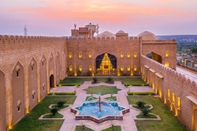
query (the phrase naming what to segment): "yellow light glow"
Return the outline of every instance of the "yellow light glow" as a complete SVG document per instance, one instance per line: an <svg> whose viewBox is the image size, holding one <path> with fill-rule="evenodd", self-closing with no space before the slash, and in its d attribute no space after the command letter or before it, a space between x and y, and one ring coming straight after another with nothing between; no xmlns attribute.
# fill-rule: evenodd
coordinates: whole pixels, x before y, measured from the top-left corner
<svg viewBox="0 0 197 131"><path fill-rule="evenodd" d="M134 71L137 71L137 67L138 66L134 65Z"/></svg>
<svg viewBox="0 0 197 131"><path fill-rule="evenodd" d="M172 102L175 103L175 96L173 92L172 95Z"/></svg>
<svg viewBox="0 0 197 131"><path fill-rule="evenodd" d="M117 75L120 76L120 72L119 71Z"/></svg>
<svg viewBox="0 0 197 131"><path fill-rule="evenodd" d="M92 66L90 64L89 69L89 71L92 71Z"/></svg>
<svg viewBox="0 0 197 131"><path fill-rule="evenodd" d="M134 56L134 58L137 58L137 53L135 51Z"/></svg>
<svg viewBox="0 0 197 131"><path fill-rule="evenodd" d="M165 56L168 57L169 56L169 52L167 51L166 50Z"/></svg>
<svg viewBox="0 0 197 131"><path fill-rule="evenodd" d="M123 58L124 57L124 53L121 53L120 57Z"/></svg>
<svg viewBox="0 0 197 131"><path fill-rule="evenodd" d="M30 113L29 112L29 107L27 107L26 110L26 114Z"/></svg>
<svg viewBox="0 0 197 131"><path fill-rule="evenodd" d="M178 110L176 108L175 112L175 116L178 116Z"/></svg>
<svg viewBox="0 0 197 131"><path fill-rule="evenodd" d="M69 56L69 58L72 58L72 53L70 51Z"/></svg>
<svg viewBox="0 0 197 131"><path fill-rule="evenodd" d="M124 71L124 66L121 66L120 70L123 71Z"/></svg>
<svg viewBox="0 0 197 131"><path fill-rule="evenodd" d="M77 73L75 71L74 76L77 76Z"/></svg>
<svg viewBox="0 0 197 131"><path fill-rule="evenodd" d="M89 52L89 58L92 58L92 54L93 53Z"/></svg>
<svg viewBox="0 0 197 131"><path fill-rule="evenodd" d="M79 58L82 58L82 53L80 51L79 56Z"/></svg>
<svg viewBox="0 0 197 131"><path fill-rule="evenodd" d="M179 96L178 99L177 104L179 111L181 106L181 101Z"/></svg>
<svg viewBox="0 0 197 131"><path fill-rule="evenodd" d="M168 89L168 99L170 99L170 89Z"/></svg>
<svg viewBox="0 0 197 131"><path fill-rule="evenodd" d="M8 128L9 130L12 129L12 122L9 122Z"/></svg>
<svg viewBox="0 0 197 131"><path fill-rule="evenodd" d="M39 99L38 97L38 104L41 100L40 97Z"/></svg>
<svg viewBox="0 0 197 131"><path fill-rule="evenodd" d="M130 57L130 53L128 51L127 56L129 59Z"/></svg>
<svg viewBox="0 0 197 131"><path fill-rule="evenodd" d="M165 66L168 67L169 67L169 63L167 62L165 62Z"/></svg>
<svg viewBox="0 0 197 131"><path fill-rule="evenodd" d="M69 71L72 71L72 65L69 66Z"/></svg>
<svg viewBox="0 0 197 131"><path fill-rule="evenodd" d="M79 69L79 71L82 71L82 66L80 64Z"/></svg>
<svg viewBox="0 0 197 131"><path fill-rule="evenodd" d="M130 71L130 66L127 66L127 71Z"/></svg>
<svg viewBox="0 0 197 131"><path fill-rule="evenodd" d="M166 98L164 98L164 104L166 104L167 100L166 102Z"/></svg>
<svg viewBox="0 0 197 131"><path fill-rule="evenodd" d="M94 76L94 73L92 71L92 76Z"/></svg>
<svg viewBox="0 0 197 131"><path fill-rule="evenodd" d="M159 93L160 99L162 97L162 93L160 89Z"/></svg>
<svg viewBox="0 0 197 131"><path fill-rule="evenodd" d="M170 104L170 111L172 111L172 104Z"/></svg>

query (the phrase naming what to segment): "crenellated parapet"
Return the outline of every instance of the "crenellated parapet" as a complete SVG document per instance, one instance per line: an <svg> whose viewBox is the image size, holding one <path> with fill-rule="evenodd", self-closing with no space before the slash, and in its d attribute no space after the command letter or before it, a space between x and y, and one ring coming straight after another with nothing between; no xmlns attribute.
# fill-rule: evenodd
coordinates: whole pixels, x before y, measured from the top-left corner
<svg viewBox="0 0 197 131"><path fill-rule="evenodd" d="M116 38L112 37L96 37L98 38L95 37L91 39L92 38L85 38L87 37L81 38L68 38L67 36L66 40L71 41L80 41L84 42L82 41L89 42L102 42L100 41L107 42L105 41L113 42L117 42L115 41L119 42L122 41L126 41L130 42L139 41L139 37L128 37L130 38L120 37Z"/></svg>
<svg viewBox="0 0 197 131"><path fill-rule="evenodd" d="M46 42L52 42L56 41L56 42L64 40L65 42L65 38L59 37L54 37L38 36L17 36L9 35L11 36L7 35L0 35L0 44L7 44L22 43L31 43Z"/></svg>
<svg viewBox="0 0 197 131"><path fill-rule="evenodd" d="M151 68L155 70L157 72L158 72L164 76L165 76L164 79L167 79L169 75L170 76L170 80L172 81L168 81L168 82L177 86L174 87L177 87L182 88L180 89L186 92L188 92L188 94L192 95L196 97L197 97L197 81L194 79L188 77L174 70L159 63L142 55L141 57L142 59L142 65L147 65ZM169 85L172 86L167 88L169 88L173 87L173 85Z"/></svg>

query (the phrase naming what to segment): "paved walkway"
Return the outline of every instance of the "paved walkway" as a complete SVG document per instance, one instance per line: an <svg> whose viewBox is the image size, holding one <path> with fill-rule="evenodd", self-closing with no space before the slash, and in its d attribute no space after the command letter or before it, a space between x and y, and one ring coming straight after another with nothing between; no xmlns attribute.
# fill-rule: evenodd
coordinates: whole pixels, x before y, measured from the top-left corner
<svg viewBox="0 0 197 131"><path fill-rule="evenodd" d="M70 112L70 108L65 109L60 111L61 114L63 114L65 119L60 129L60 131L75 131L76 124L77 125L82 125L82 124L89 128L93 129L95 131L100 131L104 129L108 128L112 126L112 124L115 125L121 126L122 131L137 131L137 128L134 119L135 116L139 114L139 111L130 108L128 101L127 100L127 93L129 89L133 91L138 91L136 92L145 91L152 91L150 87L133 87L129 88L124 86L120 81L115 81L114 84L101 83L95 84L91 84L91 81L87 81L79 87L60 87L54 88L50 91L53 92L59 92L63 91L66 92L75 91L77 92L77 96L75 101L71 107L76 107L82 105L82 104L85 100L87 96L91 96L87 94L86 93L83 89L85 89L89 87L90 86L97 86L101 85L112 86L112 85L117 87L118 89L122 89L117 93L119 94L115 95L117 98L117 100L120 105L130 109L130 112L124 115L123 120L116 120L108 121L98 124L93 122L89 120L75 120L75 114ZM111 96L110 94L106 94L108 95L103 95L102 98L103 98ZM97 95L95 95L93 96L97 97Z"/></svg>

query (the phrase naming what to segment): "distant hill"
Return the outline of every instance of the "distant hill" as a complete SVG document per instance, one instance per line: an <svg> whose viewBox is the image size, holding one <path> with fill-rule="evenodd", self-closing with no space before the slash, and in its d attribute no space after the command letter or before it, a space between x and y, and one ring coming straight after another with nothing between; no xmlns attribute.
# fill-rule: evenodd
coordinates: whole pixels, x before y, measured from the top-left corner
<svg viewBox="0 0 197 131"><path fill-rule="evenodd" d="M175 39L178 43L180 45L196 45L197 43L197 35L168 35L164 36L155 36L160 40L171 40Z"/></svg>

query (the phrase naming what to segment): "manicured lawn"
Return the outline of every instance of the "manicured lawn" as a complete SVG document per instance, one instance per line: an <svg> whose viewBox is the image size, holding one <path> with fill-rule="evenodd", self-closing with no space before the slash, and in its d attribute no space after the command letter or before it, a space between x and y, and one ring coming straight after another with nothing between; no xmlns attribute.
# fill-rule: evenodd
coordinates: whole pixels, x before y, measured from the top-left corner
<svg viewBox="0 0 197 131"><path fill-rule="evenodd" d="M96 97L88 96L86 98L86 102L87 100L90 101L97 99Z"/></svg>
<svg viewBox="0 0 197 131"><path fill-rule="evenodd" d="M95 131L91 129L84 126L76 126L75 131Z"/></svg>
<svg viewBox="0 0 197 131"><path fill-rule="evenodd" d="M186 131L186 130L177 119L169 110L161 101L159 98L155 98L151 96L129 96L127 97L130 104L134 104L139 101L142 101L146 103L147 104L149 104L153 105L154 108L150 111L153 113L160 116L162 120L160 121L136 121L136 126L137 124L138 131Z"/></svg>
<svg viewBox="0 0 197 131"><path fill-rule="evenodd" d="M110 100L117 101L116 96L111 96L113 97L108 97L104 99Z"/></svg>
<svg viewBox="0 0 197 131"><path fill-rule="evenodd" d="M101 93L101 95L110 94L117 94L117 92L121 89L117 89L117 87L115 86L106 86L100 85L102 86L90 86L86 89L83 90L87 91L87 94L96 94Z"/></svg>
<svg viewBox="0 0 197 131"><path fill-rule="evenodd" d="M51 121L38 120L38 118L42 115L46 113L50 113L50 109L48 108L50 104L55 104L59 101L67 101L66 105L67 104L73 104L74 100L75 100L76 96L46 96L37 106L32 109L30 113L26 115L23 119L16 124L11 131L59 131L60 128L63 122L63 120Z"/></svg>
<svg viewBox="0 0 197 131"><path fill-rule="evenodd" d="M144 109L138 106L131 106L140 110L142 109ZM150 108L150 106L146 106L143 108Z"/></svg>
<svg viewBox="0 0 197 131"><path fill-rule="evenodd" d="M63 86L75 86L80 85L84 83L84 81L92 81L93 79L93 77L87 78L79 78L75 77L77 78L66 78L59 83ZM134 86L139 85L137 86L141 85L139 86L144 85L148 85L140 78L133 78L135 77L131 78L133 77L127 78L113 78L113 77L111 78L115 81L120 81L125 85L129 85L131 86L132 85ZM107 80L107 78L100 78L94 77L100 82L106 82Z"/></svg>
<svg viewBox="0 0 197 131"><path fill-rule="evenodd" d="M142 115L144 114L140 114L135 117L140 118L157 118L155 115L149 114L146 116Z"/></svg>
<svg viewBox="0 0 197 131"><path fill-rule="evenodd" d="M115 81L120 81L123 83L121 84L132 86L130 85L135 86L143 86L148 84L145 82L140 78L114 78Z"/></svg>
<svg viewBox="0 0 197 131"><path fill-rule="evenodd" d="M112 130L112 127L102 130L103 131L121 131L121 127L119 126L114 126L114 130Z"/></svg>
<svg viewBox="0 0 197 131"><path fill-rule="evenodd" d="M61 113L56 113L56 115L49 114L44 116L44 118L63 118L63 115L59 114Z"/></svg>
<svg viewBox="0 0 197 131"><path fill-rule="evenodd" d="M64 80L59 83L63 86L73 86L80 85L84 83L84 81L90 81L93 79L91 78L65 78Z"/></svg>

